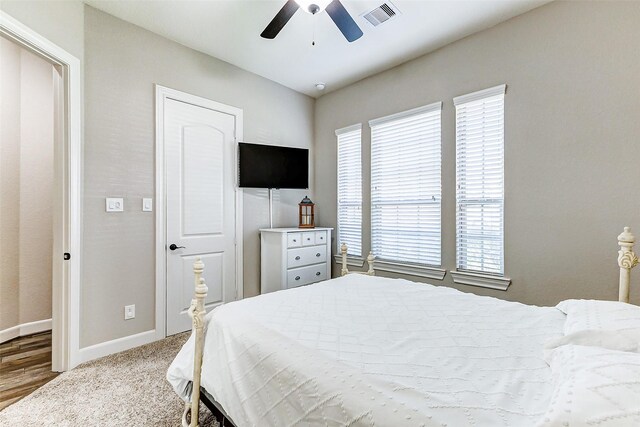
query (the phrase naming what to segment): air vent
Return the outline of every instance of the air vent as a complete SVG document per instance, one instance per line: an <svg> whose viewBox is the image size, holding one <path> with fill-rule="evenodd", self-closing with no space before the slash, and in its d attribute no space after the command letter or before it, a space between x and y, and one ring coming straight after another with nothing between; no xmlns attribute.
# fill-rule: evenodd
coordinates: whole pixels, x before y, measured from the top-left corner
<svg viewBox="0 0 640 427"><path fill-rule="evenodd" d="M392 3L387 1L378 7L368 12L360 15L365 19L372 25L375 27L383 23L400 14L400 12Z"/></svg>

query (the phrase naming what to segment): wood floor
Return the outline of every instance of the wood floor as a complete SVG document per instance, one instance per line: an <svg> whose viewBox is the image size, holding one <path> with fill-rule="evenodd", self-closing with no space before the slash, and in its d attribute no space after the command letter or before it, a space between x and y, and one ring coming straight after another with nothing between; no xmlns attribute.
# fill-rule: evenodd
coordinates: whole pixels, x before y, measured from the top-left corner
<svg viewBox="0 0 640 427"><path fill-rule="evenodd" d="M39 387L56 377L58 373L51 371L51 331L18 338L0 345L0 410L31 393Z"/></svg>

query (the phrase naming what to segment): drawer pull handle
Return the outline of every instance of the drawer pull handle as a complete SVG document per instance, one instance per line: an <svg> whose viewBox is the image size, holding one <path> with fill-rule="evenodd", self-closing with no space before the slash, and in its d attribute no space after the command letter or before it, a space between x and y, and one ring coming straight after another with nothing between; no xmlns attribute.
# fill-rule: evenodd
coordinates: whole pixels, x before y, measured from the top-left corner
<svg viewBox="0 0 640 427"><path fill-rule="evenodd" d="M296 281L300 280L300 276L296 276L295 279Z"/></svg>
<svg viewBox="0 0 640 427"><path fill-rule="evenodd" d="M321 253L316 253L316 257L320 257L321 255Z"/></svg>
<svg viewBox="0 0 640 427"><path fill-rule="evenodd" d="M293 242L297 242L297 240L295 239L293 239Z"/></svg>
<svg viewBox="0 0 640 427"><path fill-rule="evenodd" d="M296 260L300 260L300 256L296 256L295 259Z"/></svg>
<svg viewBox="0 0 640 427"><path fill-rule="evenodd" d="M321 274L321 272L316 272L316 276L320 276Z"/></svg>

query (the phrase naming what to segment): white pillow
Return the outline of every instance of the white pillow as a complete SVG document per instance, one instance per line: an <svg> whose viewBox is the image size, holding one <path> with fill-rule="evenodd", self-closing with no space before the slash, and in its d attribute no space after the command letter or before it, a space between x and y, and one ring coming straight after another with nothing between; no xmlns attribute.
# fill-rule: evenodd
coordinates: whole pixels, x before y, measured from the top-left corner
<svg viewBox="0 0 640 427"><path fill-rule="evenodd" d="M640 328L640 306L614 301L584 300L566 300L555 306L567 315L564 330L565 335L586 330L597 330L620 331Z"/></svg>
<svg viewBox="0 0 640 427"><path fill-rule="evenodd" d="M552 351L560 346L572 344L577 345L599 347L611 350L633 352L640 353L640 329L632 329L623 331L589 330L578 331L561 337L549 339L545 344L544 349L544 359L549 364Z"/></svg>
<svg viewBox="0 0 640 427"><path fill-rule="evenodd" d="M573 427L584 426L616 427L640 426L640 354L628 352L614 351L602 348L570 345L565 345L554 350L551 355L551 368L554 381L554 388L548 410L538 423L538 427L569 426Z"/></svg>

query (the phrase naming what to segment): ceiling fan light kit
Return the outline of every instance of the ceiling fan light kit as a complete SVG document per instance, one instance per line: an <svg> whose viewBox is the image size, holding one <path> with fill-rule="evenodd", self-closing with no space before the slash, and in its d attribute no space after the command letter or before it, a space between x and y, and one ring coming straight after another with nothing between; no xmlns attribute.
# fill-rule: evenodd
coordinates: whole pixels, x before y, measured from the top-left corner
<svg viewBox="0 0 640 427"><path fill-rule="evenodd" d="M282 29L297 11L301 7L310 14L316 14L325 10L338 28L349 42L353 42L361 37L363 33L351 16L339 0L288 0L261 34L261 38L274 39Z"/></svg>
<svg viewBox="0 0 640 427"><path fill-rule="evenodd" d="M331 0L295 0L296 3L306 12L311 14L315 14L324 10L325 10L329 3L331 3Z"/></svg>

